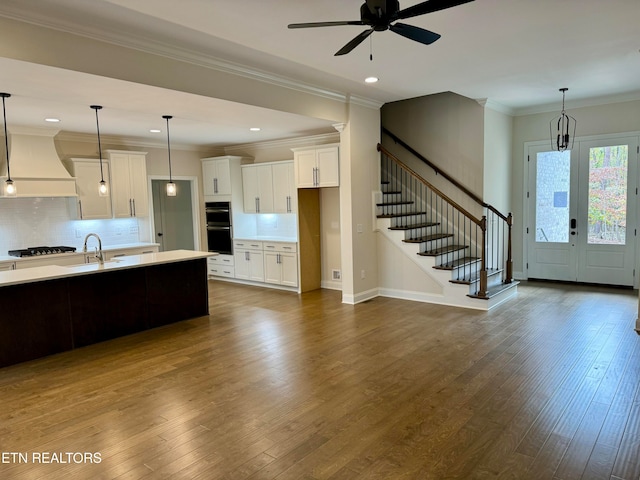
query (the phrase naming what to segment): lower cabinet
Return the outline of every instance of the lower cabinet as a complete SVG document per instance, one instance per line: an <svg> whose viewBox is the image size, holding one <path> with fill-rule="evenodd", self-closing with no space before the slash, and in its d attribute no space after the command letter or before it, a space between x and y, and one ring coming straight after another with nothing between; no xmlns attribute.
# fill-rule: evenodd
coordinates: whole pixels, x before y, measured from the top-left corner
<svg viewBox="0 0 640 480"><path fill-rule="evenodd" d="M0 264L0 271L7 271L14 270L16 265L15 262L3 262L1 263Z"/></svg>
<svg viewBox="0 0 640 480"><path fill-rule="evenodd" d="M239 279L248 280L259 282L264 282L264 255L262 242L258 241L234 241L234 250L235 278Z"/></svg>
<svg viewBox="0 0 640 480"><path fill-rule="evenodd" d="M264 243L265 283L296 287L298 286L298 260L295 243L277 243Z"/></svg>
<svg viewBox="0 0 640 480"><path fill-rule="evenodd" d="M232 278L235 278L235 260L233 255L222 254L212 257L208 257L208 275Z"/></svg>

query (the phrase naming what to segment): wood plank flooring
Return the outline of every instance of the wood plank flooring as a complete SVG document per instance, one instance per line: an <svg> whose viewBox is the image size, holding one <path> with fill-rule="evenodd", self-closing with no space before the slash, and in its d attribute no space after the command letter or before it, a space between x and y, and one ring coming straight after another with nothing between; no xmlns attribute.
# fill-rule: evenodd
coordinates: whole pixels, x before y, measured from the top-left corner
<svg viewBox="0 0 640 480"><path fill-rule="evenodd" d="M324 290L298 294L220 282L210 282L211 315L0 370L0 479L188 479L261 480L442 479L640 479L640 338L633 330L638 308L637 291L526 282L520 285L516 298L488 313L384 298L378 298L356 306L342 304L339 292ZM76 462L78 453L100 454L100 463ZM67 463L36 461L44 452L55 453Z"/></svg>

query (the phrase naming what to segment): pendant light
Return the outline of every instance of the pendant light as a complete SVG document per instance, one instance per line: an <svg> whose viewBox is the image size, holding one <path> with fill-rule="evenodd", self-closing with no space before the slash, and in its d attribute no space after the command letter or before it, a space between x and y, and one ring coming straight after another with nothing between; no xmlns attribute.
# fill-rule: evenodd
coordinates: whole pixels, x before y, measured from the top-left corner
<svg viewBox="0 0 640 480"><path fill-rule="evenodd" d="M10 97L12 94L4 93L0 93L0 97L2 97L3 113L4 125L5 145L6 151L7 173L7 179L5 183L4 195L7 197L17 197L17 192L16 187L11 177L10 171L9 154L8 137L6 116L5 99Z"/></svg>
<svg viewBox="0 0 640 480"><path fill-rule="evenodd" d="M166 121L167 127L167 147L168 153L169 175L169 181L166 185L166 195L172 197L176 196L177 192L176 184L173 182L172 178L171 155L170 143L169 120L174 117L170 115L163 115L163 117Z"/></svg>
<svg viewBox="0 0 640 480"><path fill-rule="evenodd" d="M109 196L109 190L108 185L104 179L103 166L101 145L101 141L99 125L98 111L104 107L97 105L92 105L89 107L95 110L98 144L101 179L99 183L99 187L98 191L100 197L105 197Z"/></svg>
<svg viewBox="0 0 640 480"><path fill-rule="evenodd" d="M560 116L551 120L550 125L551 146L553 150L562 151L573 148L576 128L576 122L575 118L566 114L565 109L565 94L568 88L560 88L559 91L562 92L562 108ZM556 134L553 133L554 123L556 127Z"/></svg>

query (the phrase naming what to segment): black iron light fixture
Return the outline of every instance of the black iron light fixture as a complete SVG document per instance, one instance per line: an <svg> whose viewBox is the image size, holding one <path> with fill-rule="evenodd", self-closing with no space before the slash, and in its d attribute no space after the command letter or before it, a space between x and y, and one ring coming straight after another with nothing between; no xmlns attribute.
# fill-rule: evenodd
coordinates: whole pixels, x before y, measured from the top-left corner
<svg viewBox="0 0 640 480"><path fill-rule="evenodd" d="M9 197L17 197L17 190L15 185L11 177L10 171L9 154L8 137L6 116L6 112L5 99L11 97L11 94L7 93L0 93L0 97L2 97L3 113L4 125L5 147L6 151L7 173L7 180L5 181L4 196Z"/></svg>
<svg viewBox="0 0 640 480"><path fill-rule="evenodd" d="M562 108L560 116L551 120L550 125L551 149L559 151L564 151L568 149L572 149L574 143L576 127L576 122L575 118L566 114L565 109L565 94L568 89L567 87L558 89L562 94ZM554 136L554 124L556 132Z"/></svg>
<svg viewBox="0 0 640 480"><path fill-rule="evenodd" d="M176 184L173 182L172 177L171 152L170 143L169 120L174 117L170 115L163 115L163 117L166 121L167 127L167 147L168 153L169 175L169 181L166 185L166 195L172 197L176 196L177 192Z"/></svg>
<svg viewBox="0 0 640 480"><path fill-rule="evenodd" d="M95 110L98 145L99 160L100 166L101 179L99 183L99 196L104 197L109 196L109 189L107 184L105 180L104 181L103 165L100 134L99 123L98 111L102 109L103 107L99 105L92 105L89 107Z"/></svg>

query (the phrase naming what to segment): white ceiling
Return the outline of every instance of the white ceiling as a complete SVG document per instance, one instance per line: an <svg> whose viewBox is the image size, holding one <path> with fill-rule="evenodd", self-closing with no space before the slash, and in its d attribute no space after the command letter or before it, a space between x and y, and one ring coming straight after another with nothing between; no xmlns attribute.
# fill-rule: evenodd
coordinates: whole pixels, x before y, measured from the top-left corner
<svg viewBox="0 0 640 480"><path fill-rule="evenodd" d="M481 0L404 21L440 33L443 37L429 47L388 32L377 32L348 55L334 58L333 54L366 27L348 26L292 30L286 29L289 23L359 19L359 0L39 0L1 0L0 15L121 42L179 48L345 94L351 94L382 103L450 90L473 99L488 99L494 105L516 114L560 105L559 87L568 87L567 107L616 99L640 98L640 37L637 22L640 17L640 0ZM181 119L180 126L171 126L172 142L199 145L227 145L310 134L331 129L328 122L211 99L0 58L0 89L14 93L9 118L25 124L52 114L63 117L60 129L76 132L92 132L95 126L94 112L86 106L99 100L110 107L101 111L101 130L106 134L153 138L147 130L154 127L163 128L161 114L171 114ZM374 86L364 85L364 77L376 75L381 81ZM401 0L401 9L421 2L414 0ZM255 124L264 128L257 135L247 131ZM374 61L368 60L371 47Z"/></svg>

